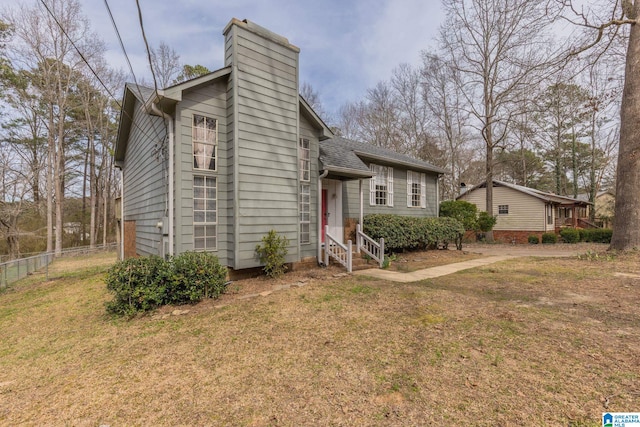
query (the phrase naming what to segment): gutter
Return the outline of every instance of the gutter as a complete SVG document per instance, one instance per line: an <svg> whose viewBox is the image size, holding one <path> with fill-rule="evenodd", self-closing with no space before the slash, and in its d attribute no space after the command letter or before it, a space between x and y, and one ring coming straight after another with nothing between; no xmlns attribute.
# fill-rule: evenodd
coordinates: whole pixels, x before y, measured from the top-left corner
<svg viewBox="0 0 640 427"><path fill-rule="evenodd" d="M148 106L151 113L161 117L167 121L168 125L168 134L169 138L168 145L169 161L168 168L168 173L169 177L168 182L168 195L167 193L168 206L167 213L168 223L167 227L168 233L169 256L174 256L174 172L174 124L172 116L159 109L157 104L160 100L160 96L154 102L150 102Z"/></svg>

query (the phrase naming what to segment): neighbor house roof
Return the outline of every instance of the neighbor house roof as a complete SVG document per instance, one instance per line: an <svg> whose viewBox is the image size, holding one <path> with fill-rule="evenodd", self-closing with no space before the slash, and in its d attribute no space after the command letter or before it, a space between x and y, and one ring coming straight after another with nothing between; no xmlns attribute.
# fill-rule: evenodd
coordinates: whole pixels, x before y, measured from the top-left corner
<svg viewBox="0 0 640 427"><path fill-rule="evenodd" d="M497 180L493 180L494 186L501 186L510 188L550 203L562 205L585 205L592 204L586 201L558 195L519 185L505 182ZM486 188L486 181L473 187L469 190L457 197L459 198L470 192L471 192L479 188Z"/></svg>
<svg viewBox="0 0 640 427"><path fill-rule="evenodd" d="M445 170L429 163L388 149L339 137L320 142L320 159L323 169L338 175L357 178L361 177L365 178L373 176L372 172L365 162L365 160L384 165L397 165L418 171L440 174L448 173Z"/></svg>
<svg viewBox="0 0 640 427"><path fill-rule="evenodd" d="M601 191L596 193L596 199L608 194L609 195L614 196L613 192L609 190L605 190L607 191ZM580 193L582 194L578 194L577 199L585 201L589 201L589 194L587 193Z"/></svg>

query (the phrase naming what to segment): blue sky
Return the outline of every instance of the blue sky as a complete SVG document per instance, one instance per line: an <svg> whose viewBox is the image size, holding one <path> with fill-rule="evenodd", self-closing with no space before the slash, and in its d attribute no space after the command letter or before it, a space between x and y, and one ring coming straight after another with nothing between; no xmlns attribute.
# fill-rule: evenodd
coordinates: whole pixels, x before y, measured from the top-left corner
<svg viewBox="0 0 640 427"><path fill-rule="evenodd" d="M334 113L344 102L362 99L368 88L390 77L393 69L402 63L418 64L420 57L420 51L432 45L443 17L439 0L230 0L225 1L179 0L140 0L147 38L152 46L157 46L162 40L178 52L183 63L203 65L213 70L223 66L223 41L222 30L232 17L250 20L288 38L290 42L300 48L300 80L311 84L318 93L327 111ZM108 0L137 77L150 78L135 4L135 0ZM112 66L129 72L103 0L79 0L93 28L108 46L107 59ZM0 0L0 4L8 4L11 0Z"/></svg>

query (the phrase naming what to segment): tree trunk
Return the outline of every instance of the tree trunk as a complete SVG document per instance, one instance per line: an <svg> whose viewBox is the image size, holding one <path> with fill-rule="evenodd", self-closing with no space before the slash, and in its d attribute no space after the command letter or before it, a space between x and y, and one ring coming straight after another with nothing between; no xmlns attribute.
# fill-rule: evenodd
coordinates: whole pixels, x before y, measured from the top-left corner
<svg viewBox="0 0 640 427"><path fill-rule="evenodd" d="M56 225L55 234L55 256L62 256L64 221L63 215L64 197L65 167L65 155L64 138L65 134L64 130L64 118L61 113L59 120L58 127L58 134L57 147L54 172L55 190L55 221Z"/></svg>
<svg viewBox="0 0 640 427"><path fill-rule="evenodd" d="M621 122L617 172L614 228L610 249L621 250L628 250L640 247L640 198L638 194L640 187L640 29L637 24L631 26L626 61L624 87L621 108ZM640 16L640 1L636 0L633 7L635 16Z"/></svg>
<svg viewBox="0 0 640 427"><path fill-rule="evenodd" d="M490 215L488 216L493 216L493 148L487 144L486 151L486 192L485 190L486 198L486 212ZM489 230L491 231L485 232L485 238L487 242L494 242L493 234L493 230Z"/></svg>
<svg viewBox="0 0 640 427"><path fill-rule="evenodd" d="M54 227L53 222L54 203L53 198L53 193L54 189L53 180L55 157L55 142L53 130L54 128L54 118L53 107L51 104L49 112L49 118L48 149L47 156L46 179L46 183L47 193L46 197L47 207L47 241L46 252L53 252L53 231Z"/></svg>

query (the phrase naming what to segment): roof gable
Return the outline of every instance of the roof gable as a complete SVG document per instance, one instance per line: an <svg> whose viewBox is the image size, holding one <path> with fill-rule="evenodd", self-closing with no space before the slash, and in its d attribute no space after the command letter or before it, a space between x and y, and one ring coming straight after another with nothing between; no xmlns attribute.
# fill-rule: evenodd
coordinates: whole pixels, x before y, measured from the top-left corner
<svg viewBox="0 0 640 427"><path fill-rule="evenodd" d="M363 177L369 177L373 176L365 161L370 161L375 163L401 167L418 171L440 174L446 173L446 171L427 162L419 160L407 155L398 153L388 149L354 141L340 137L336 137L320 143L320 159L325 170L327 170L338 173L342 171L346 176Z"/></svg>
<svg viewBox="0 0 640 427"><path fill-rule="evenodd" d="M592 203L581 200L565 196L562 196L515 184L505 182L497 180L493 180L493 186L501 187L500 186L509 188L539 199L549 203L563 205L587 205ZM473 187L464 193L458 196L457 200L465 195L480 188L486 188L487 182L485 181Z"/></svg>

